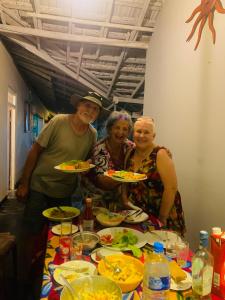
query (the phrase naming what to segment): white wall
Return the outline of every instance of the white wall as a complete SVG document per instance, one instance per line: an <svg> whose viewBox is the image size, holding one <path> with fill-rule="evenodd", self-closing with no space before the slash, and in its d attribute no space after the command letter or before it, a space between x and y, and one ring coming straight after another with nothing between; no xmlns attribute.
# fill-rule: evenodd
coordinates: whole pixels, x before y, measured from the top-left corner
<svg viewBox="0 0 225 300"><path fill-rule="evenodd" d="M155 118L157 127L157 142L169 147L173 153L178 177L179 189L181 191L188 232L187 237L193 247L197 246L199 230L204 229L209 230L213 226L222 226L225 230L225 211L224 207L225 197L225 102L225 37L224 33L225 23L225 16L215 12L214 24L217 32L217 40L215 46L213 45L210 32L206 24L198 50L193 51L197 35L196 33L189 44L185 41L192 28L193 22L185 25L185 20L190 16L194 8L199 5L199 0L188 1L174 0L167 0L159 17L157 29L152 38L148 52L144 104L144 114Z"/></svg>
<svg viewBox="0 0 225 300"><path fill-rule="evenodd" d="M28 88L17 70L15 65L12 59L4 46L0 39L0 201L6 196L7 192L7 131L7 126L8 122L7 118L8 96L8 88L15 92L17 96L16 113L16 160L15 164L16 170L16 176L15 180L18 180L22 170L27 153L31 145L32 141L32 136L31 132L24 133L24 101L30 99L33 103L34 110L44 115L46 111L37 98L29 94Z"/></svg>

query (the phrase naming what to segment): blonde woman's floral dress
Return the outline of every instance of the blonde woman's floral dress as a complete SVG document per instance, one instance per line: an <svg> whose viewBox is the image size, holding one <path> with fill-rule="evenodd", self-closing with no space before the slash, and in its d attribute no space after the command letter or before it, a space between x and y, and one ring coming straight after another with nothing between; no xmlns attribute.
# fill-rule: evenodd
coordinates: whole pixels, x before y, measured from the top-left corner
<svg viewBox="0 0 225 300"><path fill-rule="evenodd" d="M163 183L157 170L156 164L157 154L160 149L166 149L171 156L170 152L166 148L158 146L154 148L149 157L144 160L142 166L135 172L143 173L147 175L147 180L138 183L130 184L128 191L128 197L131 202L140 207L149 214L152 214L157 217L159 216L160 207L163 193L164 189ZM170 212L169 217L167 220L167 228L180 232L183 235L185 231L185 226L184 215L181 200L180 194L177 190L176 196L175 194L174 204ZM134 171L132 160L132 158L135 150L132 150L129 157L127 165L127 169L131 171Z"/></svg>

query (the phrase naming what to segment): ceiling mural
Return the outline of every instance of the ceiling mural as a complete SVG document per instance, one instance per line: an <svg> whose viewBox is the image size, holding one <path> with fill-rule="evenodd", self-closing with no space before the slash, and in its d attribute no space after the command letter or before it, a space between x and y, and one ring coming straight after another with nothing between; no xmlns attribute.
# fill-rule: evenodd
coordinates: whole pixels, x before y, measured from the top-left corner
<svg viewBox="0 0 225 300"><path fill-rule="evenodd" d="M163 0L27 0L0 0L0 33L7 48L25 79L33 88L39 96L46 107L53 111L68 112L72 107L69 101L70 97L74 92L79 98L90 90L101 94L104 99L106 106L110 109L118 105L132 111L141 111L143 102L146 58L146 51L155 29L157 17L162 6Z"/></svg>

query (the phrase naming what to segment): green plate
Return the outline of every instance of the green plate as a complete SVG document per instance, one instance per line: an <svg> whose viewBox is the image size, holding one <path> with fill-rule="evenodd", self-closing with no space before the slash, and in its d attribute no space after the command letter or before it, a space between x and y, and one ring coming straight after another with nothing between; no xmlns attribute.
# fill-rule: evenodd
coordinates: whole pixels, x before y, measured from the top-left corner
<svg viewBox="0 0 225 300"><path fill-rule="evenodd" d="M60 207L64 212L65 210L65 215L64 217L62 213L58 212L60 211L56 208L58 207L53 207L45 210L42 212L43 216L44 216L50 220L53 221L59 221L70 220L80 215L80 210L76 208L67 206L60 206ZM68 215L68 216L66 215L67 213Z"/></svg>

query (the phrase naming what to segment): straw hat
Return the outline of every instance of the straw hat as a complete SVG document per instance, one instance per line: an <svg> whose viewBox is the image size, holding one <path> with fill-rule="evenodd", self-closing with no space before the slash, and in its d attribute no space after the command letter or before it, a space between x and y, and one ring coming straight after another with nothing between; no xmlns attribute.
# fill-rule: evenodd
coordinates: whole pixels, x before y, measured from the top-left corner
<svg viewBox="0 0 225 300"><path fill-rule="evenodd" d="M86 100L96 104L101 108L100 113L98 117L99 118L107 118L111 112L103 107L103 102L102 104L103 98L98 93L94 92L88 92L88 95L85 96L81 98L78 98L76 94L73 94L71 97L71 102L75 108L78 104L79 103Z"/></svg>

